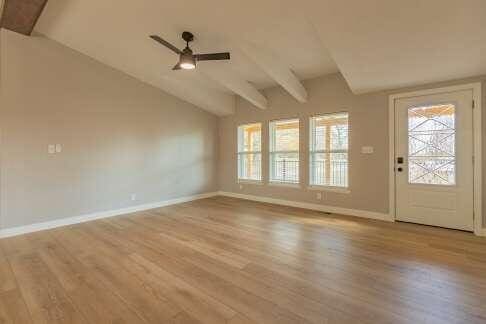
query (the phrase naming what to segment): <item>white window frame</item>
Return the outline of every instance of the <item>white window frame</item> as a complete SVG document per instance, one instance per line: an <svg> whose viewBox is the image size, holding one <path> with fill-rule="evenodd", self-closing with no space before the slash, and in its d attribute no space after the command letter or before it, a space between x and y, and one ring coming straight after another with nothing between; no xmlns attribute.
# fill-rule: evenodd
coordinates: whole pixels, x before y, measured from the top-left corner
<svg viewBox="0 0 486 324"><path fill-rule="evenodd" d="M338 112L328 113L316 115L309 117L309 184L309 189L324 190L334 191L342 193L349 193L349 187L350 183L349 174L349 169L350 165L349 160L349 148L350 144L349 127L349 112L345 111ZM315 138L314 134L315 130L315 119L321 117L330 117L334 115L343 115L344 113L347 117L348 129L347 133L348 143L347 149L343 150L335 150L331 149L315 150ZM347 181L346 186L336 186L317 184L313 183L315 170L313 166L313 156L316 154L328 154L337 153L347 153L347 160L346 179Z"/></svg>
<svg viewBox="0 0 486 324"><path fill-rule="evenodd" d="M262 129L262 125L263 126L261 122L256 122L252 123L248 123L237 126L237 179L239 183L254 183L261 184L262 182ZM241 175L241 166L240 162L242 157L248 155L260 155L260 168L259 172L260 178L258 179L242 178ZM241 149L244 147L243 140L244 142L243 135L243 131L242 133L243 128L252 125L260 125L260 151L246 151Z"/></svg>
<svg viewBox="0 0 486 324"><path fill-rule="evenodd" d="M270 139L269 148L269 185L279 185L291 187L300 187L300 180L301 176L300 171L300 127L301 123L300 118L296 117L297 118L289 118L283 119L273 120L269 122L269 141ZM299 150L279 151L275 150L276 145L275 138L275 126L277 123L288 122L292 121L297 121L298 125L299 143ZM275 164L273 164L274 156L278 154L297 154L297 158L298 166L297 170L298 172L298 177L296 182L290 181L282 181L275 178L275 171L273 167Z"/></svg>

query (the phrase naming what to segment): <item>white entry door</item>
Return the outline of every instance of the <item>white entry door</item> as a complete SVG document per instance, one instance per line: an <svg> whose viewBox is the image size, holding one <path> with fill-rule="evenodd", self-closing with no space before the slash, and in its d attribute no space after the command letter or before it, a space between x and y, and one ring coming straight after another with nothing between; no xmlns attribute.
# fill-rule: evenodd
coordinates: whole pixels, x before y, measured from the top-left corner
<svg viewBox="0 0 486 324"><path fill-rule="evenodd" d="M472 231L474 226L473 173L473 90L461 91L397 99L395 103L395 135L396 215L396 220L456 229Z"/></svg>

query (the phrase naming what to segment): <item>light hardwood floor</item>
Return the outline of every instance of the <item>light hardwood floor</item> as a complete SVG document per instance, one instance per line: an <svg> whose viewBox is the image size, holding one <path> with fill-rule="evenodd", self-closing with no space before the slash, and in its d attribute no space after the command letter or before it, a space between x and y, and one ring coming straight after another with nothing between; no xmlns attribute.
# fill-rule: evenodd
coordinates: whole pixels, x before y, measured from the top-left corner
<svg viewBox="0 0 486 324"><path fill-rule="evenodd" d="M374 221L221 197L217 197L184 204L0 240L0 323L7 323L342 323L486 323L486 240L467 233L409 224Z"/></svg>

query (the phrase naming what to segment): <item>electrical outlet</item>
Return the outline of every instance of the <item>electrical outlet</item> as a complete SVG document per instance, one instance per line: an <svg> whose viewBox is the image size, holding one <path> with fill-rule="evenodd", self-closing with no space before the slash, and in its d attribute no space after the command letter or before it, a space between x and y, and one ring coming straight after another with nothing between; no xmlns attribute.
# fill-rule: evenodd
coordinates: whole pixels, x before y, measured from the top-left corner
<svg viewBox="0 0 486 324"><path fill-rule="evenodd" d="M131 194L131 201L135 201L137 199L137 195L135 194Z"/></svg>
<svg viewBox="0 0 486 324"><path fill-rule="evenodd" d="M243 189L243 185L240 184L239 187L240 190Z"/></svg>
<svg viewBox="0 0 486 324"><path fill-rule="evenodd" d="M322 200L322 193L320 192L319 191L316 195L316 197L318 200Z"/></svg>
<svg viewBox="0 0 486 324"><path fill-rule="evenodd" d="M62 145L60 144L56 144L55 147L55 152L57 153L61 153L62 151Z"/></svg>
<svg viewBox="0 0 486 324"><path fill-rule="evenodd" d="M364 154L373 154L374 152L374 147L370 146L363 146L361 149L361 153Z"/></svg>

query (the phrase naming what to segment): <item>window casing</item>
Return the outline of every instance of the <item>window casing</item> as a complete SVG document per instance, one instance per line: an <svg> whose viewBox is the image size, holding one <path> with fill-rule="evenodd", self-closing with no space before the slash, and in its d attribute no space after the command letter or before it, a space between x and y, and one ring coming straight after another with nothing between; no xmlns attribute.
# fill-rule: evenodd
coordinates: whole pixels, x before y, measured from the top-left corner
<svg viewBox="0 0 486 324"><path fill-rule="evenodd" d="M270 166L269 179L271 183L294 184L299 184L299 119L289 119L287 120L279 120L270 122L269 126L270 150L270 154L269 158Z"/></svg>
<svg viewBox="0 0 486 324"><path fill-rule="evenodd" d="M310 118L310 145L309 152L310 172L309 177L311 186L320 186L342 188L348 188L348 178L349 168L348 157L349 135L349 122L348 113L342 111L341 113L327 114Z"/></svg>
<svg viewBox="0 0 486 324"><path fill-rule="evenodd" d="M237 131L238 141L237 164L238 162L238 180L243 181L262 181L262 172L261 163L262 159L261 148L261 131L262 123L254 123L239 126Z"/></svg>

